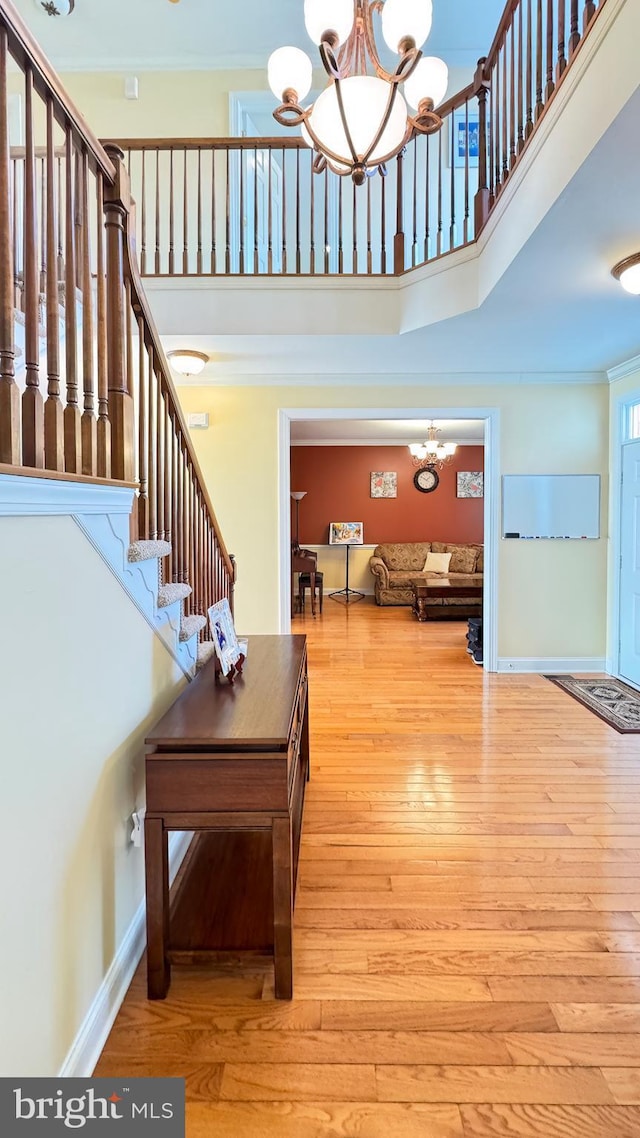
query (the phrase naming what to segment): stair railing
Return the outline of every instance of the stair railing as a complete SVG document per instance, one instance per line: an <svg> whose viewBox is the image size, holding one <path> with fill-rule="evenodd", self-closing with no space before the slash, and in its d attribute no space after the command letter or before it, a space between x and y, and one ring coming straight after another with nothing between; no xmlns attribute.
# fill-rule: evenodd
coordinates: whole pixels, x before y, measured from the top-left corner
<svg viewBox="0 0 640 1138"><path fill-rule="evenodd" d="M173 543L167 579L189 583L194 591L186 607L199 614L225 595L232 601L235 566L225 547L142 287L131 243L132 202L129 181L120 150L107 151L90 131L9 0L0 0L0 472L48 471L52 477L118 481L136 488L137 521L134 537L165 538Z"/></svg>

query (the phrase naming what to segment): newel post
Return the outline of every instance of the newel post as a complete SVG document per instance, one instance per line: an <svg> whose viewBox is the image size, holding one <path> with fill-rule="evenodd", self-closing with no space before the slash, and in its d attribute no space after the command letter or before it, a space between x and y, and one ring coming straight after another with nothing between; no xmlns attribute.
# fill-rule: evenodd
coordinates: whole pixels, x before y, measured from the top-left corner
<svg viewBox="0 0 640 1138"><path fill-rule="evenodd" d="M108 402L111 427L111 478L132 483L135 477L134 440L134 404L127 377L125 331L124 244L130 206L130 186L123 153L117 146L107 146L107 152L115 167L116 176L112 185L105 179L104 192L104 203L106 238L106 278Z"/></svg>
<svg viewBox="0 0 640 1138"><path fill-rule="evenodd" d="M478 163L478 187L474 203L475 233L476 239L487 221L489 215L490 195L488 180L487 107L489 83L485 75L486 57L479 60L474 79L475 92L478 98L479 114Z"/></svg>

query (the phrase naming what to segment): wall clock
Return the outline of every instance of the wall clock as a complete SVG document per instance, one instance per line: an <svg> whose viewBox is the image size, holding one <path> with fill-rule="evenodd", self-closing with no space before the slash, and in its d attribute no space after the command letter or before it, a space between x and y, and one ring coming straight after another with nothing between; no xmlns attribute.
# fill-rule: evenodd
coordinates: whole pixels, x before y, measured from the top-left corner
<svg viewBox="0 0 640 1138"><path fill-rule="evenodd" d="M422 493L428 493L433 491L439 486L439 475L433 467L427 467L417 471L413 478L415 488Z"/></svg>

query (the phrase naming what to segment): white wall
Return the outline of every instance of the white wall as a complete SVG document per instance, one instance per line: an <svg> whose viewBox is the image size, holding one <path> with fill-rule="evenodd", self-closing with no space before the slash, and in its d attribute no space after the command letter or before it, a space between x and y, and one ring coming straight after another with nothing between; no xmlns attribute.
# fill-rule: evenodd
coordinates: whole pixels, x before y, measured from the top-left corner
<svg viewBox="0 0 640 1138"><path fill-rule="evenodd" d="M180 670L71 518L0 518L0 626L3 632L0 659L0 754L2 817L0 840L2 934L0 938L0 1076L57 1074L143 896L143 855L128 842L128 816L144 799L143 739L147 730L174 699L185 681Z"/></svg>

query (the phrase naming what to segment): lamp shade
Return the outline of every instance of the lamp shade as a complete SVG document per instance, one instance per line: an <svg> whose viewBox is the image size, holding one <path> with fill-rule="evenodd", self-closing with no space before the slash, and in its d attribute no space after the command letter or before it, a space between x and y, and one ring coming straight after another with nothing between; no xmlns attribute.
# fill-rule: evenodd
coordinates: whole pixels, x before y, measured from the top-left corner
<svg viewBox="0 0 640 1138"><path fill-rule="evenodd" d="M354 0L305 0L304 11L304 18L307 31L313 42L319 45L323 41L324 33L333 31L337 34L339 43L344 43L351 33L354 21Z"/></svg>
<svg viewBox="0 0 640 1138"><path fill-rule="evenodd" d="M270 57L268 63L268 80L270 88L277 99L282 100L285 91L290 89L296 92L298 101L304 99L311 89L312 81L312 64L310 58L301 50L295 47L286 46L278 49Z"/></svg>
<svg viewBox="0 0 640 1138"><path fill-rule="evenodd" d="M421 47L426 40L431 30L433 13L432 0L385 0L384 6L382 10L382 30L385 41L392 51L397 52L402 41L407 38L413 39L417 47Z"/></svg>
<svg viewBox="0 0 640 1138"><path fill-rule="evenodd" d="M306 496L307 492L295 492L291 491L290 495L292 499L298 502L302 500Z"/></svg>
<svg viewBox="0 0 640 1138"><path fill-rule="evenodd" d="M417 109L422 99L432 99L434 107L441 103L447 91L449 75L446 63L437 57L423 57L418 63L414 71L405 82L404 89L407 100L411 106Z"/></svg>
<svg viewBox="0 0 640 1138"><path fill-rule="evenodd" d="M210 359L205 353L186 349L172 351L167 353L167 357L173 369L179 374L187 376L195 376L200 374Z"/></svg>
<svg viewBox="0 0 640 1138"><path fill-rule="evenodd" d="M342 80L341 90L346 119L356 153L361 158L367 155L383 120L387 107L389 95L389 85L384 80L369 76L353 76ZM331 84L317 99L310 120L311 128L318 138L324 150L335 155L338 163L350 168L353 158L340 113L335 84ZM407 128L407 108L403 98L398 92L385 130L367 161L372 166L401 147ZM331 165L335 167L336 163L329 159Z"/></svg>
<svg viewBox="0 0 640 1138"><path fill-rule="evenodd" d="M629 293L633 295L640 295L640 262L625 269L620 273L619 280L623 288Z"/></svg>

